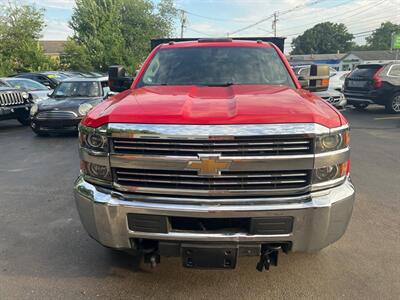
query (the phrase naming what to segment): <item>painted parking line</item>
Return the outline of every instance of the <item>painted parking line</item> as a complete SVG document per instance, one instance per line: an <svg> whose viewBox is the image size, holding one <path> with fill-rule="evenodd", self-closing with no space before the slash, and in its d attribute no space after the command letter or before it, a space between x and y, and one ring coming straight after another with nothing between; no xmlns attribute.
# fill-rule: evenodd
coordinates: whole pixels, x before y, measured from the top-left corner
<svg viewBox="0 0 400 300"><path fill-rule="evenodd" d="M399 119L400 121L400 116L395 116L397 117L386 117L374 118L374 120L395 120Z"/></svg>

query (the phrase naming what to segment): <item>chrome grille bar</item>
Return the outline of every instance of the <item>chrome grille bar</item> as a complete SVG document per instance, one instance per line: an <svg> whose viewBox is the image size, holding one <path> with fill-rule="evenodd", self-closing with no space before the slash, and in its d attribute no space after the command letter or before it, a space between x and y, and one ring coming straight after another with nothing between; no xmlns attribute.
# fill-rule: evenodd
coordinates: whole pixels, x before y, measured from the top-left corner
<svg viewBox="0 0 400 300"><path fill-rule="evenodd" d="M13 93L8 92L6 93L0 93L0 105L3 106L12 106L22 104L24 104L24 100L21 93L19 92L11 92Z"/></svg>

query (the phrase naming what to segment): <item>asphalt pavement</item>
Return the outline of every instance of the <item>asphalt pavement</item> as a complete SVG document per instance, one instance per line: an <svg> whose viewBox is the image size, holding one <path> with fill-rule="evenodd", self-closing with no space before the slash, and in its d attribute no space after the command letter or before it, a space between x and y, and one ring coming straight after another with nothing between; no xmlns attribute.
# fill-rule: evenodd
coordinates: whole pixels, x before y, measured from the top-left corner
<svg viewBox="0 0 400 300"><path fill-rule="evenodd" d="M320 252L311 254L295 253L280 256L279 265L268 272L259 273L255 269L257 258L240 258L238 269L230 271L182 269L180 260L176 258L162 258L161 264L154 269L143 266L139 267L129 255L115 253L104 248L88 237L80 223L73 198L72 185L78 173L79 163L76 136L37 138L28 127L22 127L15 121L0 121L0 299L126 299L130 298L177 299L219 298L242 299L398 299L400 292L400 116L388 115L378 106L362 112L349 109L344 113L351 123L351 158L352 178L357 190L356 201L351 222L347 231L342 239Z"/></svg>

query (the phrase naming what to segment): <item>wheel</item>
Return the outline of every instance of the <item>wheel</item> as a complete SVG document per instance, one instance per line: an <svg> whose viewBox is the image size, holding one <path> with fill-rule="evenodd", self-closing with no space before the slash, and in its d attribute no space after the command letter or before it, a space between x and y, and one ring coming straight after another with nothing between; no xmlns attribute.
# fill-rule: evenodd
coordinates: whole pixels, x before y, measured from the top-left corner
<svg viewBox="0 0 400 300"><path fill-rule="evenodd" d="M40 130L34 129L32 127L32 130L37 136L42 137L48 136L48 134Z"/></svg>
<svg viewBox="0 0 400 300"><path fill-rule="evenodd" d="M390 113L396 114L400 113L400 93L398 93L394 95L393 96L386 104L385 107L386 107L386 111Z"/></svg>
<svg viewBox="0 0 400 300"><path fill-rule="evenodd" d="M353 104L354 107L359 110L363 110L367 108L368 106L368 104L366 103L356 103L358 104Z"/></svg>
<svg viewBox="0 0 400 300"><path fill-rule="evenodd" d="M17 120L23 125L26 126L30 125L30 118L29 111L23 110L21 111L17 111L16 116Z"/></svg>

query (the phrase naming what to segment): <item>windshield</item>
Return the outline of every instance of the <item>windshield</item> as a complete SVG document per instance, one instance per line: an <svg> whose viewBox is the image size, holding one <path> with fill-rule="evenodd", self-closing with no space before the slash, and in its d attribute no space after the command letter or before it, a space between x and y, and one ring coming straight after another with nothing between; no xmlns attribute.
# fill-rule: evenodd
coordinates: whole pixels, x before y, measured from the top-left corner
<svg viewBox="0 0 400 300"><path fill-rule="evenodd" d="M13 87L19 89L24 89L32 91L44 90L48 90L49 89L45 86L39 83L32 80L16 79L8 79L7 82Z"/></svg>
<svg viewBox="0 0 400 300"><path fill-rule="evenodd" d="M57 98L66 97L100 97L102 94L101 90L99 86L99 82L95 81L84 81L80 82L63 82L54 90L53 97Z"/></svg>
<svg viewBox="0 0 400 300"><path fill-rule="evenodd" d="M62 73L49 73L51 74L46 74L47 78L52 79L52 80L57 82L58 83L63 80L68 78L68 76Z"/></svg>
<svg viewBox="0 0 400 300"><path fill-rule="evenodd" d="M139 86L158 85L194 85L217 86L227 86L232 84L261 85L283 85L294 87L294 84L289 74L277 52L272 48L244 47L192 47L186 48L160 49L153 58L141 79Z"/></svg>
<svg viewBox="0 0 400 300"><path fill-rule="evenodd" d="M348 76L351 78L355 77L359 77L372 78L375 73L383 66L381 65L376 65L370 64L372 65L363 65L357 66L357 68L351 72L352 73Z"/></svg>

